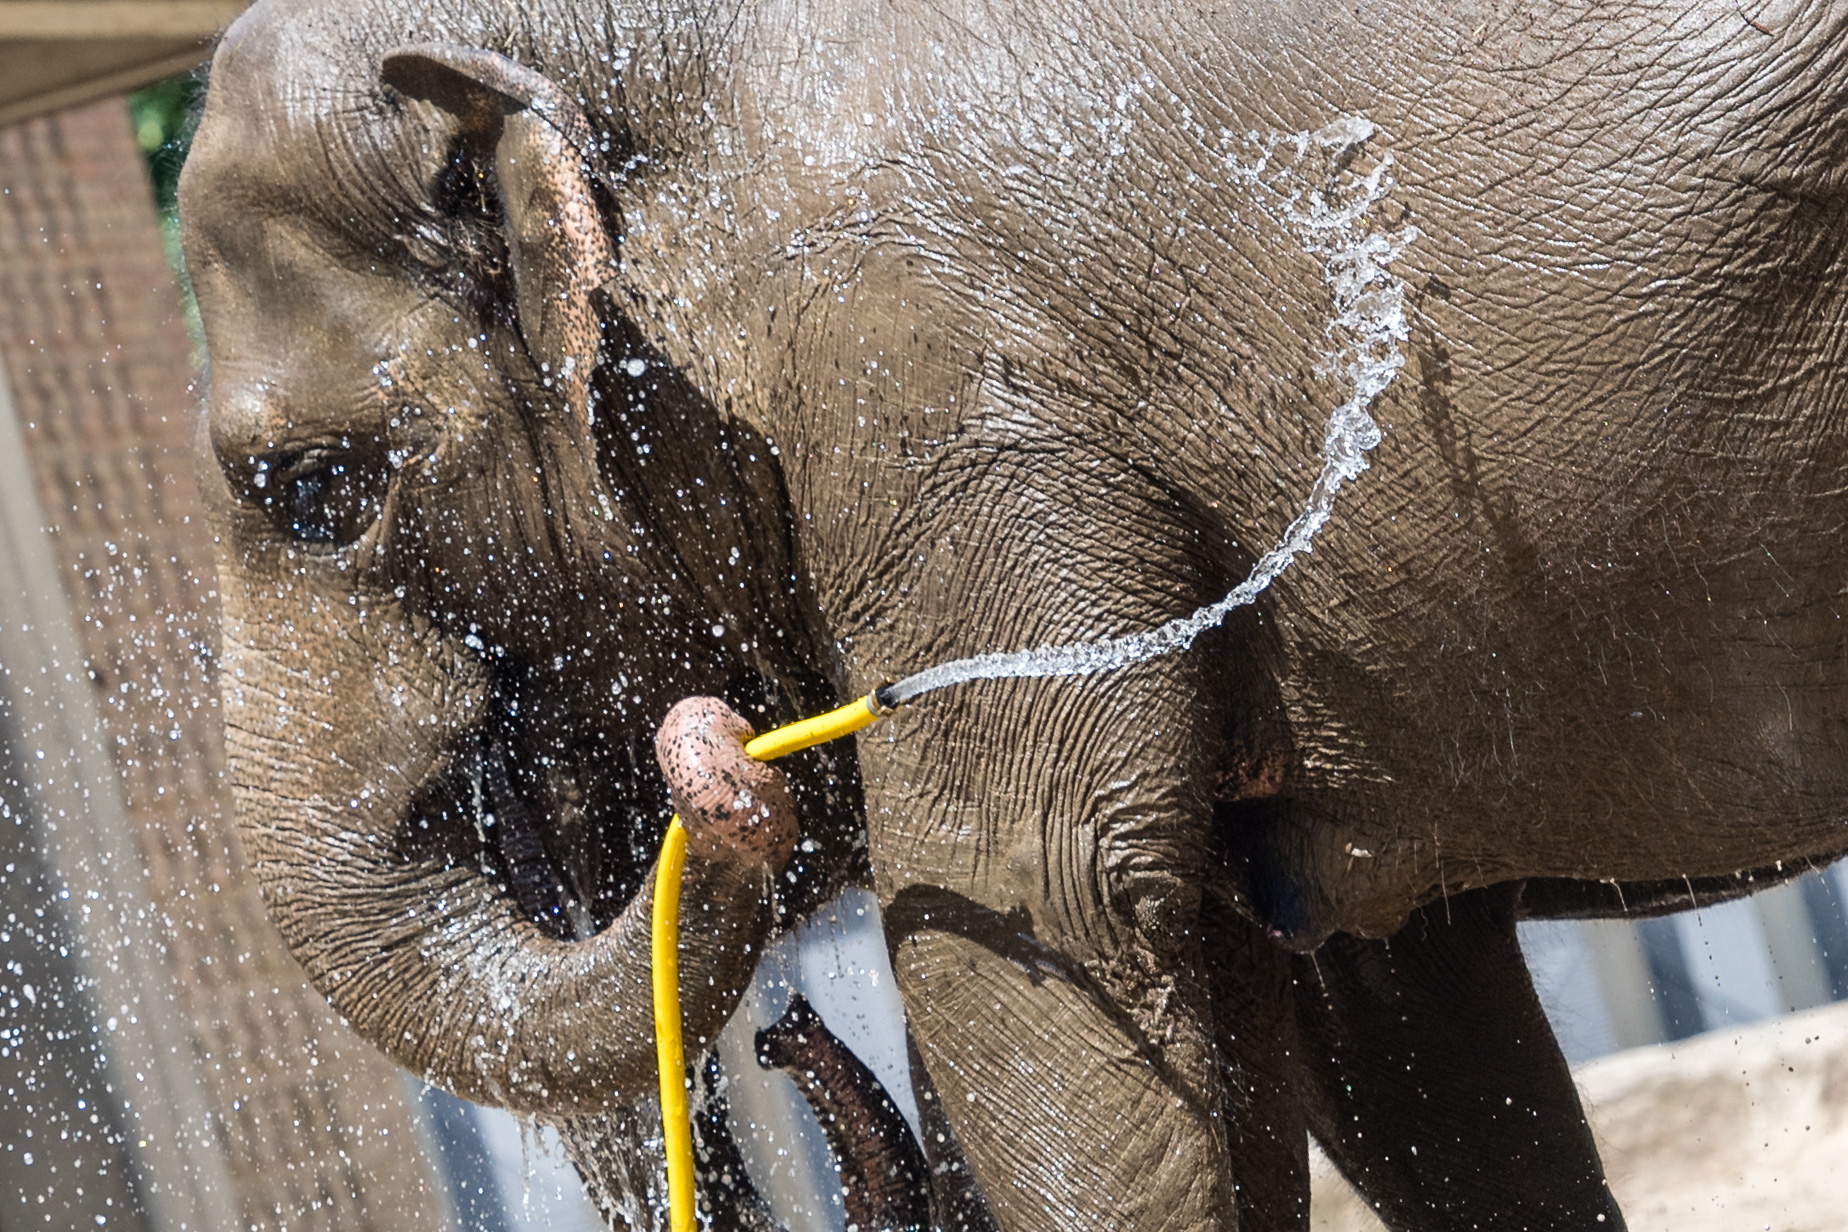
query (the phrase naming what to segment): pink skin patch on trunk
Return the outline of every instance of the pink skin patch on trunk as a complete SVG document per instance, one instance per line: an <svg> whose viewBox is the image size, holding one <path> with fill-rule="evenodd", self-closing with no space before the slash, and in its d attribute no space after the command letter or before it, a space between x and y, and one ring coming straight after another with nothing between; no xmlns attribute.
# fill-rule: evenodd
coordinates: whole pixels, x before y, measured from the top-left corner
<svg viewBox="0 0 1848 1232"><path fill-rule="evenodd" d="M798 831L796 811L784 776L770 765L748 756L743 745L756 734L744 718L715 697L685 698L672 708L657 731L656 754L682 823L687 832L689 854L711 861L735 861L745 856L780 868L792 854Z"/></svg>

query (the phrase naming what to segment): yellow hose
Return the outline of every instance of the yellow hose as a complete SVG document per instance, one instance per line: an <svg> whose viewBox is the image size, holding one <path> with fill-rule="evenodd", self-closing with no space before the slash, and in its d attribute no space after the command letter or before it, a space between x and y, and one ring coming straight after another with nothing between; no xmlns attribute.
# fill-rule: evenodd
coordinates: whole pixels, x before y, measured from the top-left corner
<svg viewBox="0 0 1848 1232"><path fill-rule="evenodd" d="M694 1232L696 1210L690 1124L678 988L677 924L682 874L685 862L687 834L676 814L670 821L657 865L652 912L652 988L660 1100L666 1157L671 1232Z"/></svg>
<svg viewBox="0 0 1848 1232"><path fill-rule="evenodd" d="M744 747L747 754L757 760L768 761L854 733L870 725L888 711L879 705L874 693L821 715L797 721L750 740Z"/></svg>
<svg viewBox="0 0 1848 1232"><path fill-rule="evenodd" d="M652 991L660 1099L666 1159L671 1232L696 1232L696 1209L693 1160L678 981L678 908L688 838L677 814L668 826L657 865L651 921ZM768 761L859 731L889 712L874 693L832 711L778 728L745 744L746 753L759 761Z"/></svg>

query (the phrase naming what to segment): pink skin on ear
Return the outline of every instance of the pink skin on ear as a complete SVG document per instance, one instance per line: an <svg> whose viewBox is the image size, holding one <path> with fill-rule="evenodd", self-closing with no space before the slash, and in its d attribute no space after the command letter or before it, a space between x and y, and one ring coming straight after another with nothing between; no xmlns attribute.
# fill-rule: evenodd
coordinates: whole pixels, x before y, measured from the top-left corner
<svg viewBox="0 0 1848 1232"><path fill-rule="evenodd" d="M742 856L760 860L780 869L792 854L798 831L796 811L783 774L744 753L744 743L755 735L751 725L722 701L707 696L681 700L670 711L657 731L656 754L689 840L689 855L712 861L736 861Z"/></svg>

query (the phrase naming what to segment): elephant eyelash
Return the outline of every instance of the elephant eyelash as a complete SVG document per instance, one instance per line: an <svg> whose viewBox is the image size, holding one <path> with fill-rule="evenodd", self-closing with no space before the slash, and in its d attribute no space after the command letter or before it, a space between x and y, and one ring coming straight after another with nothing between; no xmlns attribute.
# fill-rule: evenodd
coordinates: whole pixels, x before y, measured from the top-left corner
<svg viewBox="0 0 1848 1232"><path fill-rule="evenodd" d="M264 510L280 531L299 543L339 549L357 540L378 520L385 503L390 471L358 451L314 449L254 460L250 498Z"/></svg>

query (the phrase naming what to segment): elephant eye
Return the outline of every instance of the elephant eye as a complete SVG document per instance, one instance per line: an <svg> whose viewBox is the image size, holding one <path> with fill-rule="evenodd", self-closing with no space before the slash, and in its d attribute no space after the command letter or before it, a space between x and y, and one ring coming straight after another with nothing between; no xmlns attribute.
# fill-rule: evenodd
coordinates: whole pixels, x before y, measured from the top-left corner
<svg viewBox="0 0 1848 1232"><path fill-rule="evenodd" d="M371 465L354 454L314 450L260 461L254 476L255 495L280 531L303 543L343 546L357 540L380 516L386 485L385 468Z"/></svg>

